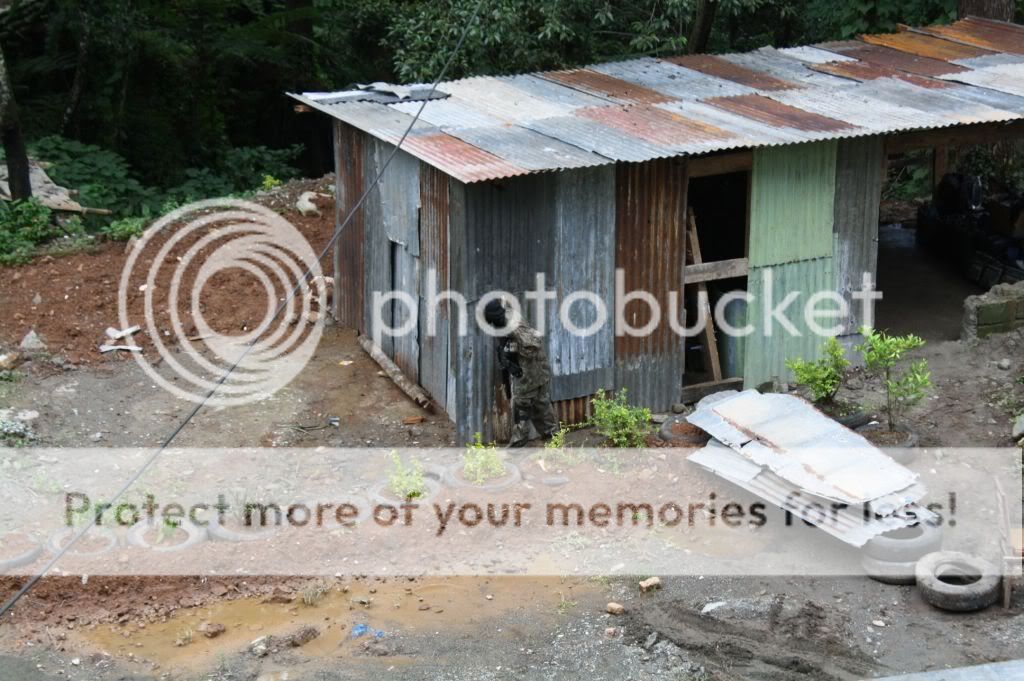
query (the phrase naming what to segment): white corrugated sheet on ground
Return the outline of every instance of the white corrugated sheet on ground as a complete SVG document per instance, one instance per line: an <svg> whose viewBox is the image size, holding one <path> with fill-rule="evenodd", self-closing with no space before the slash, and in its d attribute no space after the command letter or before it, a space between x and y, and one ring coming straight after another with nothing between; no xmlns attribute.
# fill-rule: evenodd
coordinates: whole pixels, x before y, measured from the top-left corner
<svg viewBox="0 0 1024 681"><path fill-rule="evenodd" d="M876 535L933 518L933 514L915 504L927 492L914 473L899 464L861 437L818 411L806 401L791 395L772 394L762 395L753 389L699 407L687 420L716 438L688 459L854 546L860 546ZM816 508L830 508L838 501L837 511L828 515L824 523Z"/></svg>
<svg viewBox="0 0 1024 681"><path fill-rule="evenodd" d="M731 398L719 401L690 415L688 420L757 465L767 467L782 478L816 495L846 503L861 503L905 489L915 482L917 475L898 464L862 437L821 413L807 402L795 396L782 394L761 394L754 390L747 390Z"/></svg>

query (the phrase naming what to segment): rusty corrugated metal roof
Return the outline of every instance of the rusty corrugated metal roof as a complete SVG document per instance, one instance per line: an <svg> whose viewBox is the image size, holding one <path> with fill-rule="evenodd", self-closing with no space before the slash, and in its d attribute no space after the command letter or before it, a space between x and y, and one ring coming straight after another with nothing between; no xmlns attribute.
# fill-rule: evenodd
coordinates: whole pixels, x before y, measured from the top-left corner
<svg viewBox="0 0 1024 681"><path fill-rule="evenodd" d="M993 54L992 50L972 46L933 37L928 35L904 31L896 33L859 36L860 40L872 44L892 48L899 51L933 59L948 61L978 57Z"/></svg>
<svg viewBox="0 0 1024 681"><path fill-rule="evenodd" d="M719 78L732 81L759 90L775 90L799 87L799 84L790 82L776 78L764 72L753 70L712 55L690 55L678 57L669 57L666 61Z"/></svg>
<svg viewBox="0 0 1024 681"><path fill-rule="evenodd" d="M917 29L910 29L911 32L930 35L960 43L1001 52L1024 54L1024 28L1018 25L972 17L970 17L948 26L934 26Z"/></svg>
<svg viewBox="0 0 1024 681"><path fill-rule="evenodd" d="M476 77L441 83L430 101L352 101L349 92L296 94L292 97L375 137L394 145L422 107L422 114L403 146L408 153L461 181L473 182L537 172L695 154L971 124L1024 119L1024 27L971 18L946 26L901 29L895 33L786 49L762 48L748 53L636 59L567 70L502 77Z"/></svg>

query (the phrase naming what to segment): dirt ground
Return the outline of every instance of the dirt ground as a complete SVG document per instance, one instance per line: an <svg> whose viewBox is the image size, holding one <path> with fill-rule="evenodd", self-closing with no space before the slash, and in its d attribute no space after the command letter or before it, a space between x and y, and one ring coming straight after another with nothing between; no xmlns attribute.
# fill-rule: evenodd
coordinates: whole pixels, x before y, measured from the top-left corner
<svg viewBox="0 0 1024 681"><path fill-rule="evenodd" d="M0 678L39 681L189 680L393 679L853 679L1024 657L1024 598L1019 594L1014 607L958 616L928 607L914 587L885 586L864 578L664 577L662 589L642 594L636 586L641 576L589 577L428 577L383 579L354 576L311 578L274 577L46 578L0 626ZM109 246L101 251L0 272L0 354L14 348L31 326L37 328L50 350L20 365L13 379L0 382L0 409L29 423L43 447L155 446L192 407L155 386L134 362L98 354L94 348L116 316L116 298L86 306L119 275L124 246ZM328 327L313 361L287 388L259 403L201 412L176 443L186 447L304 447L315 457L317 447L454 446L454 431L444 415L426 415L389 381L359 347L352 331ZM933 340L917 354L929 360L935 390L907 418L926 446L1010 447L1010 418L1024 409L1024 332L967 343ZM869 408L880 404L880 385L854 369L841 396ZM306 226L325 240L333 218L325 217ZM0 598L9 595L21 580L1 578ZM623 604L624 615L604 612L609 600ZM224 633L207 639L210 623L225 625ZM317 636L305 642L298 632L314 626ZM265 650L253 650L253 642L265 637ZM48 299L51 288L70 296ZM31 302L39 290L46 294L41 304Z"/></svg>

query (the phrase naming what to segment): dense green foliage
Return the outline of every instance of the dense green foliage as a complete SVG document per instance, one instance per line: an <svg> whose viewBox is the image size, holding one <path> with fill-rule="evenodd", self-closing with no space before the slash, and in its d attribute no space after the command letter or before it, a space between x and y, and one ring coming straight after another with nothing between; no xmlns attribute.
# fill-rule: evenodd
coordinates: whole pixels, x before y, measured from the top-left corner
<svg viewBox="0 0 1024 681"><path fill-rule="evenodd" d="M467 39L447 76L451 78L565 67L622 58L683 52L702 42L689 43L701 16L711 16L707 52L741 51L768 45L786 46L892 29L899 23L946 21L954 15L956 0L716 0L712 16L699 13L700 0L482 0L478 18L471 17L481 0L205 0L14 0L0 15L0 41L33 157L50 162L54 180L79 192L83 205L113 210L113 220L158 216L166 207L196 199L269 187L302 171L314 175L332 169L328 122L322 117L296 114L286 92L333 89L380 80L407 82L433 80L468 25ZM86 226L96 231L107 226L92 216ZM107 230L124 235L127 222Z"/></svg>
<svg viewBox="0 0 1024 681"><path fill-rule="evenodd" d="M306 170L323 170L329 159L324 123L297 116L284 92L344 87L354 82L431 80L449 55L478 0L383 0L373 3L356 0L182 0L172 3L147 0L17 0L0 17L0 37L30 139L57 134L117 152L138 174L133 176L144 186L173 187L213 184L200 168L224 178L226 154L235 147L283 148L304 142ZM449 75L455 77L567 66L630 56L685 51L698 0L486 0ZM896 24L949 20L955 8L955 0L718 0L708 51L745 50L768 44L789 45L893 28ZM119 190L144 201L137 187ZM112 158L102 164L113 171Z"/></svg>

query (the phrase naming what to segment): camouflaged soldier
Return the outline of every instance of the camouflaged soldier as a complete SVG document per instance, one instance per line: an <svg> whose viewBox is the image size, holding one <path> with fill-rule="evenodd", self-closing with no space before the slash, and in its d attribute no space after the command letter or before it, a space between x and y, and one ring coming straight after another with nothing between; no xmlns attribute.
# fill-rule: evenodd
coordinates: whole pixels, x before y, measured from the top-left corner
<svg viewBox="0 0 1024 681"><path fill-rule="evenodd" d="M517 447L525 445L529 438L531 424L542 437L549 438L558 430L558 423L550 399L550 369L542 339L538 332L519 319L507 334L495 338L499 366L513 377L511 395L514 423L510 446ZM485 308L484 315L487 322L497 329L505 329L508 323L505 307L499 300L491 300Z"/></svg>

